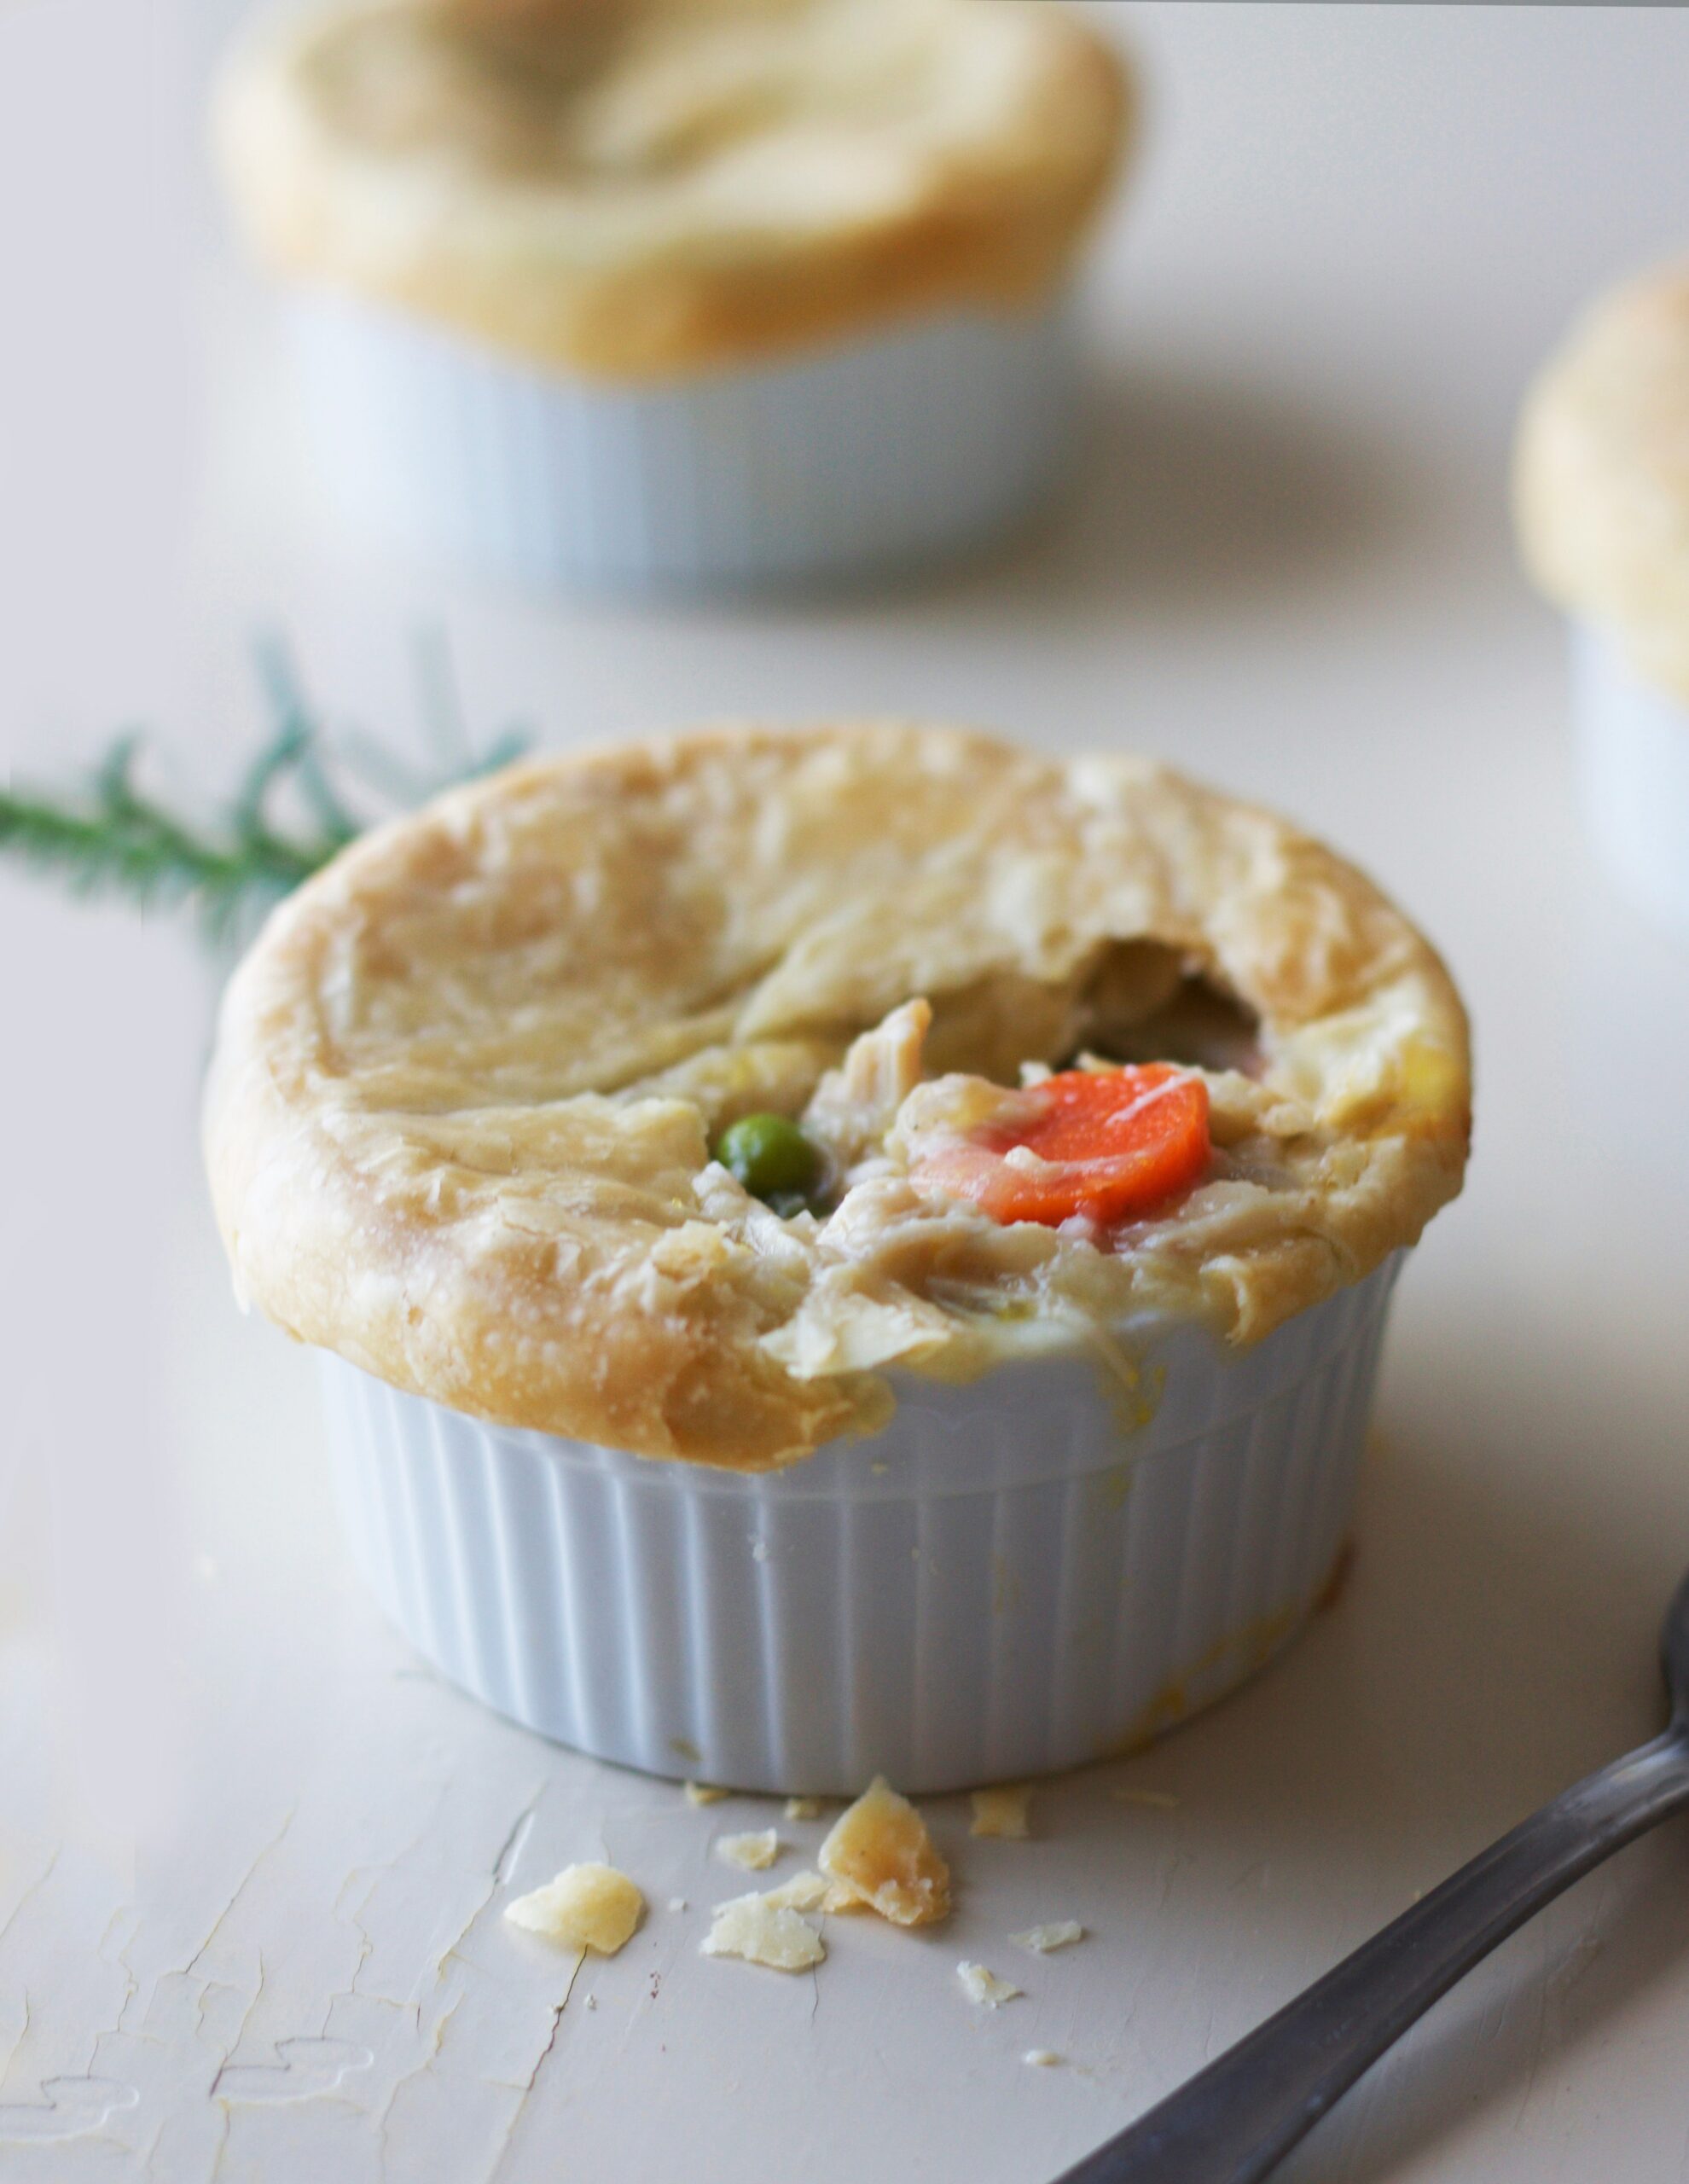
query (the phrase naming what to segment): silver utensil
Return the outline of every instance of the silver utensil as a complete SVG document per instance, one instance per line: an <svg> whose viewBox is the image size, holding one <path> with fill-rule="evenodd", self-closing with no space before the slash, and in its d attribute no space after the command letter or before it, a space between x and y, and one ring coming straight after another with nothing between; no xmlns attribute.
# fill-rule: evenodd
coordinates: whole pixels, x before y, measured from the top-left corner
<svg viewBox="0 0 1689 2184"><path fill-rule="evenodd" d="M1058 2184L1257 2184L1368 2068L1443 1994L1528 1919L1601 1862L1689 1804L1689 1576L1674 1593L1662 1632L1662 1658L1672 1711L1665 1732L1564 1792L1454 1874L1271 2018L1109 2142L1064 2174Z"/></svg>

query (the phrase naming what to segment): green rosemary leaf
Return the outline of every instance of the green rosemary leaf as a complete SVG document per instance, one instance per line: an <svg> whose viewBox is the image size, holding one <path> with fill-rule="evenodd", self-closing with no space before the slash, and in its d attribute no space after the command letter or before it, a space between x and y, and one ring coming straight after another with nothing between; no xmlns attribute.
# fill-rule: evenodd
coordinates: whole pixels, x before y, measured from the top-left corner
<svg viewBox="0 0 1689 2184"><path fill-rule="evenodd" d="M113 819L120 820L127 815L134 801L131 778L141 741L137 731L128 731L118 738L99 768L95 777L96 795L102 810Z"/></svg>
<svg viewBox="0 0 1689 2184"><path fill-rule="evenodd" d="M322 763L319 750L320 736L286 643L273 634L259 640L254 649L258 671L275 719L277 746L286 753L264 787L266 796L280 778L290 774L326 839L343 846L362 831L360 822L340 798Z"/></svg>
<svg viewBox="0 0 1689 2184"><path fill-rule="evenodd" d="M81 892L119 891L145 904L233 878L235 866L228 856L177 829L166 841L154 828L126 820L114 826L109 810L87 815L40 798L0 791L0 851L9 851L36 867L61 873Z"/></svg>
<svg viewBox="0 0 1689 2184"><path fill-rule="evenodd" d="M475 755L464 718L450 650L444 631L438 626L426 625L414 631L411 642L422 723L438 767L455 775L475 766Z"/></svg>
<svg viewBox="0 0 1689 2184"><path fill-rule="evenodd" d="M230 809L231 824L241 842L252 843L265 838L267 831L263 815L273 786L294 764L299 747L309 732L302 729L288 729L279 734L256 755L242 781Z"/></svg>
<svg viewBox="0 0 1689 2184"><path fill-rule="evenodd" d="M248 933L261 915L338 853L368 822L344 799L334 778L341 754L328 746L303 696L286 648L273 640L259 651L258 664L275 722L272 735L249 763L227 808L204 825L179 816L142 792L136 777L142 739L130 732L115 740L84 791L66 795L0 787L0 853L66 882L76 893L118 896L142 910L191 903L207 939L220 946ZM354 763L361 748L366 774L386 775L391 801L403 805L510 762L529 746L526 735L510 730L482 755L438 782L426 782L373 745L349 746L345 756ZM292 822L277 810L286 799Z"/></svg>
<svg viewBox="0 0 1689 2184"><path fill-rule="evenodd" d="M349 729L337 739L337 755L345 770L388 804L403 810L421 804L432 793L433 784L430 778L356 729Z"/></svg>
<svg viewBox="0 0 1689 2184"><path fill-rule="evenodd" d="M525 729L514 728L498 735L480 758L473 761L466 767L461 778L466 781L479 779L496 772L525 755L531 746L532 736Z"/></svg>

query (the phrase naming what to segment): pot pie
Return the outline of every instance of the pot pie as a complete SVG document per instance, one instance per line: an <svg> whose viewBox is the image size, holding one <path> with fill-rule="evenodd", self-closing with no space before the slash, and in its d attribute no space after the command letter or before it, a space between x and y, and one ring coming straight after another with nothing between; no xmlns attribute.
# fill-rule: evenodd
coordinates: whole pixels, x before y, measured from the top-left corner
<svg viewBox="0 0 1689 2184"><path fill-rule="evenodd" d="M362 839L277 909L228 988L207 1096L206 1143L216 1206L240 1291L282 1327L393 1385L477 1417L654 1457L771 1470L889 1417L894 1373L966 1379L1013 1351L1129 1344L1135 1321L1188 1316L1245 1345L1411 1243L1461 1182L1470 1126L1467 1031L1460 1002L1432 949L1358 871L1288 824L1134 757L1045 758L957 728L877 720L813 728L728 727L522 764ZM715 1153L750 1117L799 1131L818 1157L804 1203L765 1204ZM995 1202L977 1186L979 1163L1030 1195Z"/></svg>
<svg viewBox="0 0 1689 2184"><path fill-rule="evenodd" d="M1655 271L1604 298L1586 315L1536 380L1524 410L1516 464L1515 495L1521 543L1529 566L1542 589L1570 612L1615 635L1645 681L1689 706L1689 264Z"/></svg>
<svg viewBox="0 0 1689 2184"><path fill-rule="evenodd" d="M619 381L653 380L754 360L934 310L1028 307L1055 289L1116 166L1127 122L1127 84L1113 51L1077 20L1035 0L347 0L277 21L241 46L226 71L217 103L217 139L231 187L260 252L277 270L411 311L532 363Z"/></svg>

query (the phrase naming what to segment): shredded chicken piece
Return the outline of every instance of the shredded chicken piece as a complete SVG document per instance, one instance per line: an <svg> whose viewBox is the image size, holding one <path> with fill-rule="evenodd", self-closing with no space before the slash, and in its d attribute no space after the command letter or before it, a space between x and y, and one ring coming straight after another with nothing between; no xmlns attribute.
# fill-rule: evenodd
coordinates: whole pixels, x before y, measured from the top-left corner
<svg viewBox="0 0 1689 2184"><path fill-rule="evenodd" d="M921 1078L923 1050L933 1014L926 999L916 998L903 1004L852 1043L839 1067L824 1073L802 1118L805 1133L824 1150L836 1185L865 1159L879 1153L901 1106Z"/></svg>

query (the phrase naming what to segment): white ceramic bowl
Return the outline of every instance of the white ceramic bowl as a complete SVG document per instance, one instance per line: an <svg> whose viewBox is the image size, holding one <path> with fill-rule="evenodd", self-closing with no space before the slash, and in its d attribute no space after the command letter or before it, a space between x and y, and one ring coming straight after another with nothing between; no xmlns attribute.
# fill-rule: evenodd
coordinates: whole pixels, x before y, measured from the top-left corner
<svg viewBox="0 0 1689 2184"><path fill-rule="evenodd" d="M1573 624L1574 710L1585 810L1591 835L1616 886L1638 909L1689 939L1689 706L1643 681L1630 665L1620 643L1608 633L1588 624Z"/></svg>
<svg viewBox="0 0 1689 2184"><path fill-rule="evenodd" d="M800 584L930 563L988 540L1048 491L1061 471L1074 414L1071 316L1061 307L1013 314L949 314L767 367L721 370L685 380L624 388L530 369L444 330L353 301L302 293L292 303L293 340L323 495L341 526L361 539L469 571L528 583L691 590Z"/></svg>
<svg viewBox="0 0 1689 2184"><path fill-rule="evenodd" d="M904 1378L891 1426L875 1439L833 1444L788 1472L761 1478L637 1458L528 1432L492 1428L325 1359L332 1445L352 1554L388 1614L447 1676L516 1721L596 1756L654 1773L782 1793L853 1793L879 1771L908 1791L938 1792L1065 1768L1130 1749L1229 1690L1279 1650L1319 1599L1343 1548L1397 1258L1239 1355L1188 1325L1146 1338L1141 1386L1129 1392L1089 1354L1013 1362L964 1387Z"/></svg>

